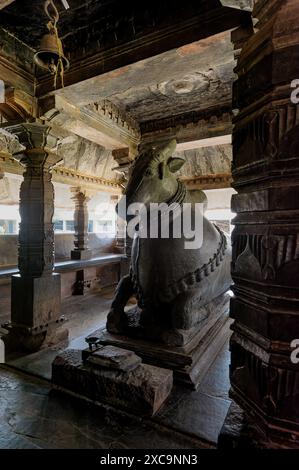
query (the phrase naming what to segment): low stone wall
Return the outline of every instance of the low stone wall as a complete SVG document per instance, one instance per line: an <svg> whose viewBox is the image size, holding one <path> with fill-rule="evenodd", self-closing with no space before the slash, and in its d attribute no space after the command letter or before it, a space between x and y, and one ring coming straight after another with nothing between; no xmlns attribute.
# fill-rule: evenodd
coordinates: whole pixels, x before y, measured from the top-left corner
<svg viewBox="0 0 299 470"><path fill-rule="evenodd" d="M18 236L19 235L0 235L0 266L17 266ZM114 252L115 244L115 238L108 238L106 234L101 234L91 233L89 236L89 247L92 251L92 257L96 256L102 253ZM71 233L63 233L61 234L55 234L55 259L58 260L69 259L71 251L74 247L74 235Z"/></svg>

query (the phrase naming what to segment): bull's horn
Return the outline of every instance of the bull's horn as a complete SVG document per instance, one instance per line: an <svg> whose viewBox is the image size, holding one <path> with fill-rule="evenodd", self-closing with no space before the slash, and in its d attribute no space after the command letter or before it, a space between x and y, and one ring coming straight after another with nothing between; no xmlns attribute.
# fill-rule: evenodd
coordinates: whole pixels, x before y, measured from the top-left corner
<svg viewBox="0 0 299 470"><path fill-rule="evenodd" d="M162 158L162 159L166 159L171 156L174 152L176 148L177 143L176 139L172 139L164 148L163 147L159 153Z"/></svg>

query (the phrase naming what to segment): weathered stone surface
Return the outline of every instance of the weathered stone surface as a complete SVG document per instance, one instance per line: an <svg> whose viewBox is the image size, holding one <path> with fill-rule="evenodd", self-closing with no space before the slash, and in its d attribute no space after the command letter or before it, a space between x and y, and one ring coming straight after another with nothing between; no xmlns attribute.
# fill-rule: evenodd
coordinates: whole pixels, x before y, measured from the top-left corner
<svg viewBox="0 0 299 470"><path fill-rule="evenodd" d="M298 200L299 188L298 183L299 169L298 146L298 104L292 100L290 84L298 75L299 39L298 21L299 15L299 4L297 0L274 1L256 0L253 15L258 20L255 33L245 40L235 69L238 77L234 85L233 107L239 110L234 119L233 158L233 186L239 192L234 198L233 209L237 214L234 220L232 270L234 296L231 303L231 316L235 319L231 344L232 360L230 369L231 389L230 395L243 410L256 421L268 438L282 446L298 447L299 439L299 377L298 366L291 359L291 343L299 334L298 302L299 272L298 245L299 221Z"/></svg>
<svg viewBox="0 0 299 470"><path fill-rule="evenodd" d="M95 143L91 142L86 139L73 135L63 139L57 150L58 155L63 158L64 166L73 170L81 172L85 174L95 175L110 180L117 180L117 175L110 169L114 166L114 161L112 156L112 152Z"/></svg>
<svg viewBox="0 0 299 470"><path fill-rule="evenodd" d="M54 393L49 382L40 380L30 374L21 374L12 369L0 368L0 449L42 448L49 449L98 449L119 449L123 451L127 449L184 449L188 450L208 448L214 448L218 433L223 421L222 405L214 401L209 401L210 397L200 393L181 390L175 401L177 405L172 413L173 401L171 397L164 406L169 409L168 418L159 420L159 415L151 419L143 420L119 409L114 409L110 406L104 405L95 407L66 395L59 393ZM191 400L190 407L180 405L183 396L184 402ZM183 425L189 418L192 428ZM186 409L186 416L181 412Z"/></svg>
<svg viewBox="0 0 299 470"><path fill-rule="evenodd" d="M24 146L20 144L18 138L13 134L9 132L4 129L0 129L0 151L5 153L12 154L16 152L20 152L20 151L24 150Z"/></svg>
<svg viewBox="0 0 299 470"><path fill-rule="evenodd" d="M196 327L189 331L180 330L169 332L169 337L163 339L171 342L170 346L164 343L162 337L159 338L157 330L146 333L140 326L138 322L138 318L131 318L129 323L130 325L124 335L115 335L111 334L104 329L100 329L92 333L90 336L93 340L105 345L112 345L131 350L141 357L146 363L164 367L173 370L175 381L196 389L200 383L205 373L230 335L230 321L228 321L229 295L227 294L216 299L209 307L205 320Z"/></svg>
<svg viewBox="0 0 299 470"><path fill-rule="evenodd" d="M132 247L132 258L130 275L123 278L117 288L107 320L107 330L114 334L127 334L125 308L130 296L137 295L138 307L142 310L140 323L145 324L146 333L152 329L151 335L153 340L161 338L162 332L173 330L190 330L203 321L206 311L199 310L228 290L231 283L230 270L230 256L231 250L229 238L203 215L202 224L198 231L198 235L202 235L202 239L190 247L185 231L181 231L178 236L173 236L175 226L178 220L185 217L183 205L187 203L192 211L192 220L199 219L195 214L196 204L206 205L206 195L201 191L190 193L183 183L177 180L176 173L184 164L184 160L173 155L176 149L176 139L164 144L146 148L135 159L125 193L118 205L118 214L125 219L122 207L136 202L143 203L148 212L150 203L163 204L177 203L176 218L164 217L151 220L144 230L145 234L135 234ZM161 235L167 228L169 236ZM156 233L152 235L156 224Z"/></svg>
<svg viewBox="0 0 299 470"><path fill-rule="evenodd" d="M92 352L88 355L87 362L97 367L102 368L102 367L110 369L120 370L124 372L132 371L141 364L142 360L134 352L117 347L113 346L100 346L96 351Z"/></svg>
<svg viewBox="0 0 299 470"><path fill-rule="evenodd" d="M179 172L179 176L188 178L216 173L230 173L231 169L232 151L232 147L229 143L225 145L220 145L209 147L205 147L192 150L187 150L183 152L176 152L174 156L184 158L186 163Z"/></svg>
<svg viewBox="0 0 299 470"><path fill-rule="evenodd" d="M51 180L51 169L60 161L60 157L51 151L57 144L57 139L51 132L50 126L42 125L41 123L25 123L8 126L7 129L18 137L18 141L23 147L22 151L15 149L14 158L24 166L24 178L20 190L20 213L21 217L20 230L18 239L19 243L18 262L19 274L12 277L11 337L11 344L17 344L16 337L20 334L20 343L26 343L29 349L36 349L46 337L48 327L54 328L60 317L61 286L59 274L53 274L54 266L54 230L52 220L54 209L54 189Z"/></svg>
<svg viewBox="0 0 299 470"><path fill-rule="evenodd" d="M275 449L290 448L280 443L271 441L262 431L254 420L247 414L233 401L232 401L223 425L219 435L217 448L220 450L247 449ZM296 443L293 448L298 449Z"/></svg>
<svg viewBox="0 0 299 470"><path fill-rule="evenodd" d="M45 326L58 319L60 315L61 281L59 273L54 273L48 276L38 278L26 277L19 276L19 274L12 276L12 302L11 319L13 324L17 324L25 326L34 330L44 329ZM27 296L29 292L31 295Z"/></svg>
<svg viewBox="0 0 299 470"><path fill-rule="evenodd" d="M52 370L52 382L55 387L89 400L95 402L104 402L129 411L135 414L148 415L154 415L161 407L171 391L173 383L173 378L172 371L158 367L151 366L146 364L141 364L130 373L121 371L104 368L99 368L89 363L82 363L81 350L67 350L56 357L53 363Z"/></svg>

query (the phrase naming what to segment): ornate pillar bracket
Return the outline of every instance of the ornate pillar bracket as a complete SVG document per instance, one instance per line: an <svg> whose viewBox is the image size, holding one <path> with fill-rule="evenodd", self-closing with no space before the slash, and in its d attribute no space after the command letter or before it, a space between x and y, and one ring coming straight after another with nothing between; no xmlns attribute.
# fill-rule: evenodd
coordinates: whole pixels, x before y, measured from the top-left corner
<svg viewBox="0 0 299 470"><path fill-rule="evenodd" d="M54 190L51 180L51 169L62 159L55 154L57 138L51 134L50 127L36 123L25 123L7 127L7 131L15 135L23 149L13 153L13 158L21 163L24 168L24 179L21 185L20 194L20 211L21 219L19 235L19 253L18 260L19 274L12 277L11 333L14 343L27 349L32 350L38 349L45 340L50 330L52 335L56 325L60 320L60 307L61 295L60 274L53 273L54 265L54 229L52 221L54 210Z"/></svg>
<svg viewBox="0 0 299 470"><path fill-rule="evenodd" d="M90 259L92 255L91 251L88 247L88 220L89 222L88 209L87 205L93 193L83 188L79 187L72 187L71 191L73 195L72 198L75 202L74 222L75 236L74 244L75 246L74 250L71 251L71 259L78 260L86 259Z"/></svg>

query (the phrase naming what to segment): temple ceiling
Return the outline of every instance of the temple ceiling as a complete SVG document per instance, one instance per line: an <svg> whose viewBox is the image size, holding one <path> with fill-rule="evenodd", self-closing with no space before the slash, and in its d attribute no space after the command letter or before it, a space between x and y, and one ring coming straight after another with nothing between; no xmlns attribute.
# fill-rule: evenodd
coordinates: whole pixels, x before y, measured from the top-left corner
<svg viewBox="0 0 299 470"><path fill-rule="evenodd" d="M59 33L70 56L87 53L93 53L100 48L118 44L133 39L150 32L155 29L161 29L170 22L175 25L197 16L209 19L209 13L213 12L214 16L220 14L223 18L223 22L227 21L227 16L239 16L235 9L249 9L253 0L197 0L186 3L175 0L166 0L162 2L158 0L154 0L139 2L132 0L123 1L117 0L68 0L70 10L65 10L61 2L57 1L56 6L59 12ZM36 49L46 29L47 16L44 11L44 0L29 0L15 1L11 0L4 2L4 7L0 7L0 21L2 26L30 47ZM204 38L207 34L207 29L204 24L199 33Z"/></svg>
<svg viewBox="0 0 299 470"><path fill-rule="evenodd" d="M230 30L249 18L244 9L250 9L251 0L195 0L188 3L152 0L141 4L132 0L125 2L114 0L69 0L70 9L66 11L60 2L56 2L60 13L59 30L65 53L71 62L71 68L64 78L66 86L53 92L53 80L37 70L33 63L33 55L46 31L47 18L43 9L43 0L25 0L21 2L10 0L0 9L1 35L3 60L0 69L6 70L10 58L18 75L9 73L4 78L9 86L9 94L0 111L6 120L20 119L19 109L26 115L36 115L49 123L62 140L57 150L63 158L63 168L107 181L117 180L118 174L112 170L117 164L111 152L128 147L134 155L140 138L154 141L166 136L176 136L186 162L181 177L188 178L205 174L230 172L230 145L224 145L231 130L231 100L234 75L234 53L230 38ZM12 154L16 143L8 139L3 153ZM201 148L200 139L211 139L210 147ZM65 173L55 170L58 181L63 180ZM221 137L225 140L216 144L212 139ZM14 83L13 76L18 77Z"/></svg>
<svg viewBox="0 0 299 470"><path fill-rule="evenodd" d="M140 123L147 121L159 119L184 113L230 105L231 101L234 62L232 45L230 41L230 32L225 32L217 35L212 38L207 38L147 60L137 66L136 63L135 77L132 77L132 84L127 83L124 91L113 93L108 97L109 100L129 113ZM138 75L144 78L138 80ZM144 83L147 78L148 83Z"/></svg>

